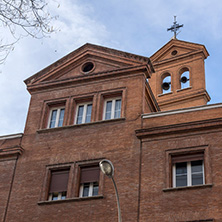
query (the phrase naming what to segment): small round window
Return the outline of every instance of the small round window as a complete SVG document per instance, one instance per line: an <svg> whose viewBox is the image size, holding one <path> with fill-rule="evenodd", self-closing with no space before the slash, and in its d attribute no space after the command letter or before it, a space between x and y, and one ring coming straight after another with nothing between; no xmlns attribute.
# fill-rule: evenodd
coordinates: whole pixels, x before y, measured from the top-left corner
<svg viewBox="0 0 222 222"><path fill-rule="evenodd" d="M178 53L177 50L175 50L171 52L171 55L174 56Z"/></svg>
<svg viewBox="0 0 222 222"><path fill-rule="evenodd" d="M87 73L93 70L94 68L94 64L92 62L88 62L84 64L83 63L82 70L84 73Z"/></svg>

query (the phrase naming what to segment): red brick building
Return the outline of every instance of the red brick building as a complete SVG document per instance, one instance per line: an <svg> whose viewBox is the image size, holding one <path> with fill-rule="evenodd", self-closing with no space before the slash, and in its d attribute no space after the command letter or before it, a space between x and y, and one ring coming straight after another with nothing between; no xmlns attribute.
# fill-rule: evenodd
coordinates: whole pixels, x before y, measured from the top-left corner
<svg viewBox="0 0 222 222"><path fill-rule="evenodd" d="M208 52L203 45L173 39L149 58L90 44L86 44L38 73L25 80L31 99L24 134L0 136L0 195L1 199L0 212L0 220L4 222L26 222L35 221L42 222L49 221L68 222L72 221L109 222L117 221L117 212L115 192L111 180L103 175L99 169L98 163L103 159L110 159L115 167L115 178L118 188L123 221L131 222L160 221L196 222L211 221L222 221L222 170L222 104L206 105L210 98L205 88L204 60L208 57Z"/></svg>

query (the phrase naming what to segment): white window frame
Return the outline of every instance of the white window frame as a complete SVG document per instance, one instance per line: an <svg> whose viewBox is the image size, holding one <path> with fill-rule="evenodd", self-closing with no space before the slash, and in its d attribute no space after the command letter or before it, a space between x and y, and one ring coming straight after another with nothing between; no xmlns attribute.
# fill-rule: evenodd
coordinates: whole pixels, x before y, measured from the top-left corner
<svg viewBox="0 0 222 222"><path fill-rule="evenodd" d="M94 184L93 186L94 182L90 182L89 191L89 192L88 196L84 196L86 197L90 197L93 196L93 190ZM80 186L79 197L83 197L83 192L84 184L86 183L82 183Z"/></svg>
<svg viewBox="0 0 222 222"><path fill-rule="evenodd" d="M50 124L52 115L52 112L55 110L57 110L56 119L55 123L55 127L52 128L58 127L60 114L60 113L63 108L65 112L65 108L63 105L62 107L58 107L52 108L50 109L50 113L48 121L48 125L47 128L50 128ZM64 122L64 119L63 120Z"/></svg>
<svg viewBox="0 0 222 222"><path fill-rule="evenodd" d="M121 100L121 111L122 109L122 97L116 97L114 98L109 98L104 100L103 115L103 120L106 120L105 118L106 112L106 110L107 102L112 101L111 116L110 120L111 119L114 119L115 115L115 110L116 102L117 100ZM120 119L121 117L121 112L120 114ZM108 118L107 121L108 120L109 120Z"/></svg>
<svg viewBox="0 0 222 222"><path fill-rule="evenodd" d="M193 186L192 183L192 177L191 166L191 162L192 162L194 161L185 162L187 163L187 186ZM176 164L177 163L173 164L173 187L176 188ZM205 184L205 180L204 165L204 160L202 160L202 166L203 180L203 184L200 185L203 185Z"/></svg>
<svg viewBox="0 0 222 222"><path fill-rule="evenodd" d="M84 124L86 120L86 116L87 108L88 105L93 105L92 102L88 102L86 103L81 103L77 105L76 111L74 124L77 124L77 119L78 115L79 108L80 106L84 106L83 111L83 116L82 123L78 123L79 124ZM92 113L91 114L92 116ZM91 123L91 120L90 121Z"/></svg>

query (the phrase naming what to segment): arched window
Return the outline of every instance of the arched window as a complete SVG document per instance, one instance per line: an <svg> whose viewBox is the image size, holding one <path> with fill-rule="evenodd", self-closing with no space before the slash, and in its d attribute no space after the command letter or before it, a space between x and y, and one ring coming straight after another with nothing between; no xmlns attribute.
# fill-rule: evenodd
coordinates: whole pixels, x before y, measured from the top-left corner
<svg viewBox="0 0 222 222"><path fill-rule="evenodd" d="M184 89L189 87L190 85L190 78L189 69L187 68L182 68L179 73L180 75L179 74L180 78L180 83L181 89Z"/></svg>
<svg viewBox="0 0 222 222"><path fill-rule="evenodd" d="M161 88L162 86L162 91L163 95L165 93L171 92L171 75L168 73L167 73L163 75L162 78L162 83Z"/></svg>

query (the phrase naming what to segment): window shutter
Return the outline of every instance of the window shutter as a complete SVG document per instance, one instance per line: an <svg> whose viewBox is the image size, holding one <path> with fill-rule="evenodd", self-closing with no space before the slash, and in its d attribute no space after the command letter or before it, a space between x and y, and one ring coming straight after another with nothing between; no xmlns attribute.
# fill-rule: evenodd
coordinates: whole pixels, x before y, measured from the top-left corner
<svg viewBox="0 0 222 222"><path fill-rule="evenodd" d="M69 174L69 170L62 170L60 171L52 171L51 174L51 180L49 193L58 192L62 192L67 191L68 180Z"/></svg>
<svg viewBox="0 0 222 222"><path fill-rule="evenodd" d="M95 182L99 181L100 170L99 167L95 166L91 167L87 167L81 168L80 184L81 183L86 183Z"/></svg>
<svg viewBox="0 0 222 222"><path fill-rule="evenodd" d="M204 158L204 153L195 153L193 154L189 154L181 155L173 156L171 157L172 163L172 164L182 162L188 162L192 161L203 160Z"/></svg>

